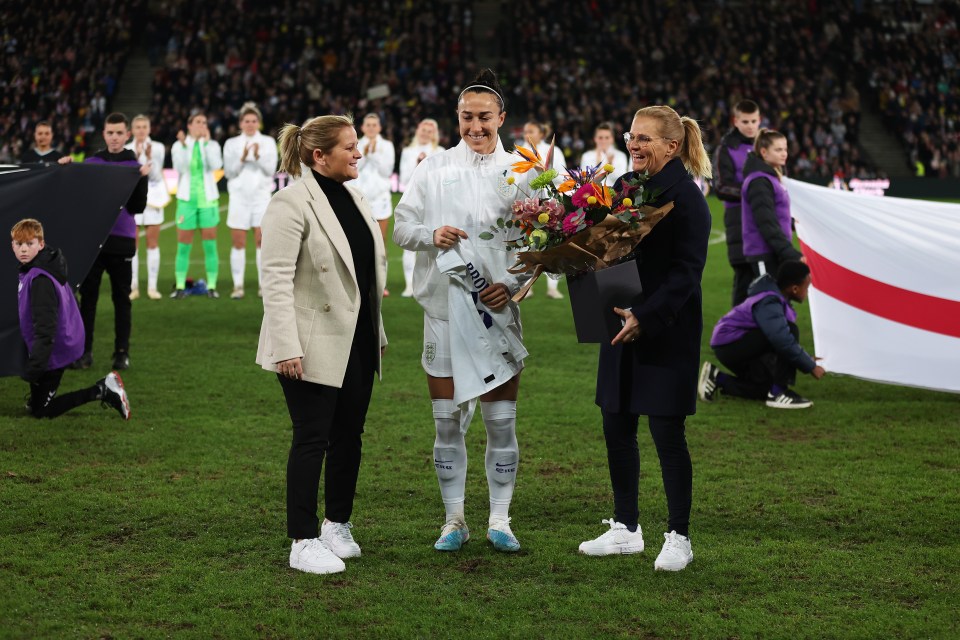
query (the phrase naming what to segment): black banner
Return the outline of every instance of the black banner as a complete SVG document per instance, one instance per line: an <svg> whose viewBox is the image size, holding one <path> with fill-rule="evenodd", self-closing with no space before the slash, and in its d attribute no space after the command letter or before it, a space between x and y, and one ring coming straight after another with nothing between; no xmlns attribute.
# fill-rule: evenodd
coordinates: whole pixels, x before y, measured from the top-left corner
<svg viewBox="0 0 960 640"><path fill-rule="evenodd" d="M85 277L116 220L120 210L132 193L140 177L139 171L134 167L124 166L71 164L67 165L0 167L0 230L9 240L9 230L22 218L36 218L44 226L45 244L63 251L68 260L68 280L75 288ZM23 370L26 360L26 349L20 332L17 297L19 264L8 243L0 258L0 376L19 375Z"/></svg>

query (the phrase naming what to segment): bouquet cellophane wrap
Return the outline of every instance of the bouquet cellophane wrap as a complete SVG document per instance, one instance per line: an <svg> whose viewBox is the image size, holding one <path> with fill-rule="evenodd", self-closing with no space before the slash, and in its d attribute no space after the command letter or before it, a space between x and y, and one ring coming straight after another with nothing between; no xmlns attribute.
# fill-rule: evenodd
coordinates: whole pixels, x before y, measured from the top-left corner
<svg viewBox="0 0 960 640"><path fill-rule="evenodd" d="M639 208L644 215L642 220L631 224L622 221L610 214L604 220L572 236L561 244L542 251L518 251L516 265L508 271L515 274L532 273L531 277L512 299L517 302L524 298L541 273L572 274L592 270L600 270L611 266L634 250L637 245L674 206L672 201L660 207L646 206Z"/></svg>

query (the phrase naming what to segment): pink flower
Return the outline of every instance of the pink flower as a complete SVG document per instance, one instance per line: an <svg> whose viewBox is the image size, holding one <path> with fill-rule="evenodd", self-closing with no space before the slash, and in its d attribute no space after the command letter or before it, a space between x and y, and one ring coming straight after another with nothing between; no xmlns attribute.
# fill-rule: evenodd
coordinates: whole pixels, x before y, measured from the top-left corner
<svg viewBox="0 0 960 640"><path fill-rule="evenodd" d="M570 214L562 221L562 229L565 236L570 236L576 233L586 226L585 223L585 212L581 209Z"/></svg>
<svg viewBox="0 0 960 640"><path fill-rule="evenodd" d="M591 183L587 183L578 188L573 195L571 199L574 206L581 208L589 206L587 198L591 196L595 196L595 192Z"/></svg>

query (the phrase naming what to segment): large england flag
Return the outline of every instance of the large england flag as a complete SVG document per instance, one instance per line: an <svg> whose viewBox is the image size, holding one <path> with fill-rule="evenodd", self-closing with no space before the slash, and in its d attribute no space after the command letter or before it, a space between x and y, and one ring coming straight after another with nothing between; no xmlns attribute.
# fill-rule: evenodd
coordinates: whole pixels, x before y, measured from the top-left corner
<svg viewBox="0 0 960 640"><path fill-rule="evenodd" d="M786 180L802 251L812 271L812 284L809 297L816 353L825 369L870 380L960 393L960 205L857 194Z"/></svg>

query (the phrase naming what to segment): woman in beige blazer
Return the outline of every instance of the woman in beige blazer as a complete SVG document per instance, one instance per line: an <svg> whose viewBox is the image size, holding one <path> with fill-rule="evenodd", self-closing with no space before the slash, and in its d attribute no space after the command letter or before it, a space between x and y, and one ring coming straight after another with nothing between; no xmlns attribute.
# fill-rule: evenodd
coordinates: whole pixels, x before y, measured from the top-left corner
<svg viewBox="0 0 960 640"><path fill-rule="evenodd" d="M342 559L361 555L360 548L352 538L350 519L361 457L361 436L375 376L380 374L380 360L387 343L382 324L381 305L386 276L386 256L381 233L362 194L344 183L357 177L358 141L351 117L319 116L301 126L284 125L279 137L281 168L292 176L300 176L302 164L310 169L301 180L273 195L262 222L262 279L264 314L256 363L278 375L294 428L287 469L287 510L288 536L293 539L289 566L310 573L335 573L346 569ZM327 462L324 493L325 511L322 526L316 510L323 458Z"/></svg>

